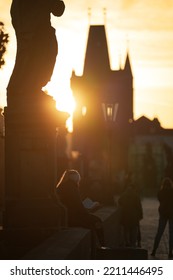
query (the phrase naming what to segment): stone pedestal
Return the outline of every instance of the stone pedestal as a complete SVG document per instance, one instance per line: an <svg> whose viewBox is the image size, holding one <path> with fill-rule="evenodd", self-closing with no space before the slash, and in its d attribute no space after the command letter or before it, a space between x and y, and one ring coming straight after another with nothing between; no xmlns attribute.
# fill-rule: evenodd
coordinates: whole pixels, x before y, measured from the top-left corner
<svg viewBox="0 0 173 280"><path fill-rule="evenodd" d="M35 229L36 231L46 229L58 229L60 226L60 213L61 209L54 199L54 191L57 181L56 175L58 166L56 166L56 131L57 127L64 126L66 118L56 110L54 100L49 96L44 93L34 100L16 105L16 107L9 106L5 108L4 112L5 120L5 199L4 228L7 232L15 230L24 231Z"/></svg>

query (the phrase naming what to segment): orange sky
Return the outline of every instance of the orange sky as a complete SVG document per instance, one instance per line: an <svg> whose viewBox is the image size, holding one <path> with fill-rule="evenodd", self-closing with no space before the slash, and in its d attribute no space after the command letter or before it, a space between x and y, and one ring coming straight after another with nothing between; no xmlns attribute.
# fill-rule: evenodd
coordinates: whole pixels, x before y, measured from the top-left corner
<svg viewBox="0 0 173 280"><path fill-rule="evenodd" d="M150 118L158 117L163 127L173 128L173 0L96 0L92 1L76 0L65 0L66 8L65 14L59 19L52 17L52 23L56 30L59 46L59 54L57 58L57 62L51 82L48 88L58 101L57 104L62 108L63 99L68 100L71 95L69 79L73 68L78 75L82 73L89 24L88 7L91 7L90 24L102 24L106 21L106 29L112 69L116 69L121 62L123 64L127 48L129 51L134 79L134 119L144 115ZM2 106L6 105L6 88L14 63L16 47L14 31L11 26L9 11L12 0L0 0L0 9L1 13L0 20L5 23L6 30L10 35L10 41L5 58L6 64L0 72L0 103ZM106 17L103 16L103 8L106 7L107 11Z"/></svg>

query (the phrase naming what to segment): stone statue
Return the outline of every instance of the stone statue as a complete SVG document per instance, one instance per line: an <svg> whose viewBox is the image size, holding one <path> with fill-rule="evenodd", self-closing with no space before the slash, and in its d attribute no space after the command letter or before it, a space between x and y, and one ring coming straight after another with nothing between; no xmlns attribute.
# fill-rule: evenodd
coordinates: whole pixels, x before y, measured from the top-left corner
<svg viewBox="0 0 173 280"><path fill-rule="evenodd" d="M59 17L64 13L65 5L63 1L59 0L12 0L11 10L12 24L15 30L17 42L17 49L15 65L7 88L7 104L14 104L21 100L26 100L40 93L42 88L50 81L56 60L56 58L58 51L58 46L55 33L55 30L51 25L50 19L51 13L55 16Z"/></svg>

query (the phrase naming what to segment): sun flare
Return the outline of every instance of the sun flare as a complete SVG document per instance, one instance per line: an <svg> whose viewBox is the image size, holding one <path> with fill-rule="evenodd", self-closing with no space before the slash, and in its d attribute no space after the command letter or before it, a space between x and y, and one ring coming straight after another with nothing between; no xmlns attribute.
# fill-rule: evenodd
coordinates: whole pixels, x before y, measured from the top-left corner
<svg viewBox="0 0 173 280"><path fill-rule="evenodd" d="M57 110L69 113L70 116L69 117L66 122L66 126L68 130L68 132L72 132L73 130L73 113L75 109L76 105L75 100L73 96L73 94L70 88L69 89L66 85L62 86L64 85L59 86L58 91L57 89L57 85L56 83L52 81L46 87L46 91L54 98L56 102L56 106Z"/></svg>

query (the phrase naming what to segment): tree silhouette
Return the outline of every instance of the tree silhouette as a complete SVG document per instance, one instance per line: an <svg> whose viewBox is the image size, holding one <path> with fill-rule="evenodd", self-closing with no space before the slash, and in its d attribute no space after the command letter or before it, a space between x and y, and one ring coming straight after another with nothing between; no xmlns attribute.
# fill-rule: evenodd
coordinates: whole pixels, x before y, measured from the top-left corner
<svg viewBox="0 0 173 280"><path fill-rule="evenodd" d="M4 55L4 54L6 51L6 46L9 40L9 35L4 32L4 25L1 21L0 23L0 68L5 64Z"/></svg>

